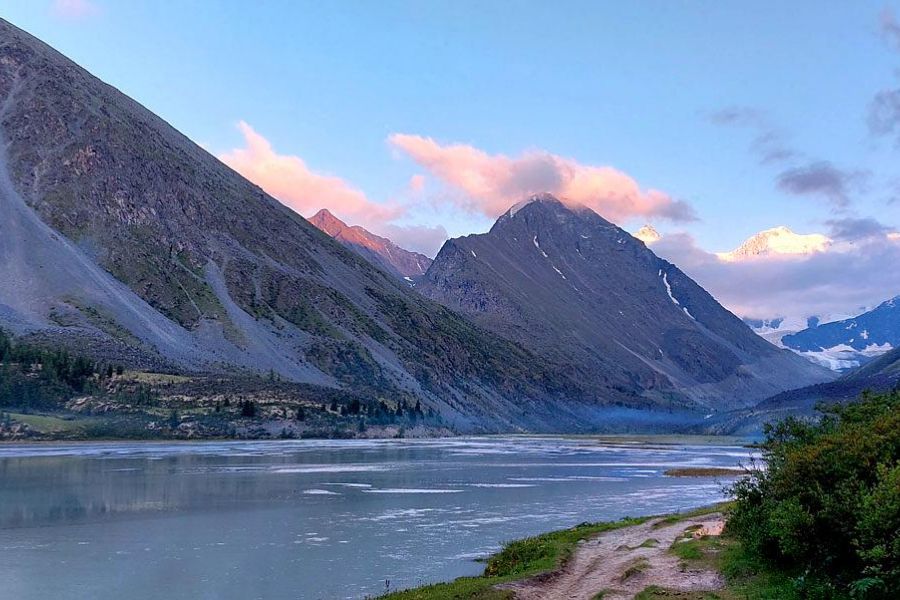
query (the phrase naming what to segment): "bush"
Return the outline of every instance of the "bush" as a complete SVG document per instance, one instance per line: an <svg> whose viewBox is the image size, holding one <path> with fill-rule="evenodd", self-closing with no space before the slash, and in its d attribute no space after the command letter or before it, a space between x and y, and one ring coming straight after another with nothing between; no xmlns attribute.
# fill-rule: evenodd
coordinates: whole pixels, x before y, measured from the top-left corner
<svg viewBox="0 0 900 600"><path fill-rule="evenodd" d="M865 394L857 404L820 409L824 416L816 423L791 418L767 430L763 449L766 467L752 470L751 476L736 483L732 489L736 501L727 526L752 554L775 567L803 575L796 582L808 590L807 597L846 597L876 599L892 597L900 588L900 392L878 395Z"/></svg>

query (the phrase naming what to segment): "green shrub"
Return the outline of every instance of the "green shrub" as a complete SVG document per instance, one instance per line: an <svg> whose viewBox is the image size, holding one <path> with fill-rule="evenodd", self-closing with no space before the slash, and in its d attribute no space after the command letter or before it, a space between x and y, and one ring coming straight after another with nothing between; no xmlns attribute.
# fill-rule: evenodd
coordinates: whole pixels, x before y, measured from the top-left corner
<svg viewBox="0 0 900 600"><path fill-rule="evenodd" d="M807 597L847 597L876 599L892 597L900 588L900 392L878 395L865 394L858 403L822 409L823 417L817 422L789 419L768 429L763 449L766 466L751 470L751 476L734 484L732 491L736 500L727 526L750 553L774 567L797 574L796 583Z"/></svg>

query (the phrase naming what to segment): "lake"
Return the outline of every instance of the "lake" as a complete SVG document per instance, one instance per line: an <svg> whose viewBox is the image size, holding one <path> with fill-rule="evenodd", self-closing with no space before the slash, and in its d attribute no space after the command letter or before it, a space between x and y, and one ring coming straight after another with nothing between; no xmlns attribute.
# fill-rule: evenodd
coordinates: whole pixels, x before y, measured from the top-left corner
<svg viewBox="0 0 900 600"><path fill-rule="evenodd" d="M98 600L277 599L362 598L398 588L479 573L484 566L474 560L498 549L504 541L591 521L668 512L708 504L723 498L723 482L715 478L673 478L662 475L670 467L746 465L751 452L742 446L685 439L632 441L583 438L513 437L480 437L422 440L153 443L104 443L0 445L0 596L18 600L72 598Z"/></svg>

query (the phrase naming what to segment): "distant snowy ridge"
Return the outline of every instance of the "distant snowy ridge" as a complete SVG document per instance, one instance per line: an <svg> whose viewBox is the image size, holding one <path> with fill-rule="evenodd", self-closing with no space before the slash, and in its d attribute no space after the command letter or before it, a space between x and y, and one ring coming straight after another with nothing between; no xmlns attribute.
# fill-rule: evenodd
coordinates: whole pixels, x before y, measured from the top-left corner
<svg viewBox="0 0 900 600"><path fill-rule="evenodd" d="M727 262L734 262L774 256L804 256L826 251L832 245L832 240L823 234L798 234L785 226L781 226L762 231L750 237L735 249L729 252L715 253L718 258Z"/></svg>

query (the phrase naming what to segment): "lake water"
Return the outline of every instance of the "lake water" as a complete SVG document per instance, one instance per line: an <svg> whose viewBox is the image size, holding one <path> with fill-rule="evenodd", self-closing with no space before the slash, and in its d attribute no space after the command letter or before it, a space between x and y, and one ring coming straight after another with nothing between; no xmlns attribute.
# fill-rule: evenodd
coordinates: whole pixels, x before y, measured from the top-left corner
<svg viewBox="0 0 900 600"><path fill-rule="evenodd" d="M491 437L431 440L156 443L91 443L60 445L0 445L0 597L18 600L46 599L143 600L361 598L383 592L388 579L392 589L479 573L484 566L473 560L497 549L505 541L582 522L668 512L721 500L723 483L713 478L672 478L662 475L667 468L689 466L731 466L748 463L749 451L738 446L689 443L613 443L582 438Z"/></svg>

